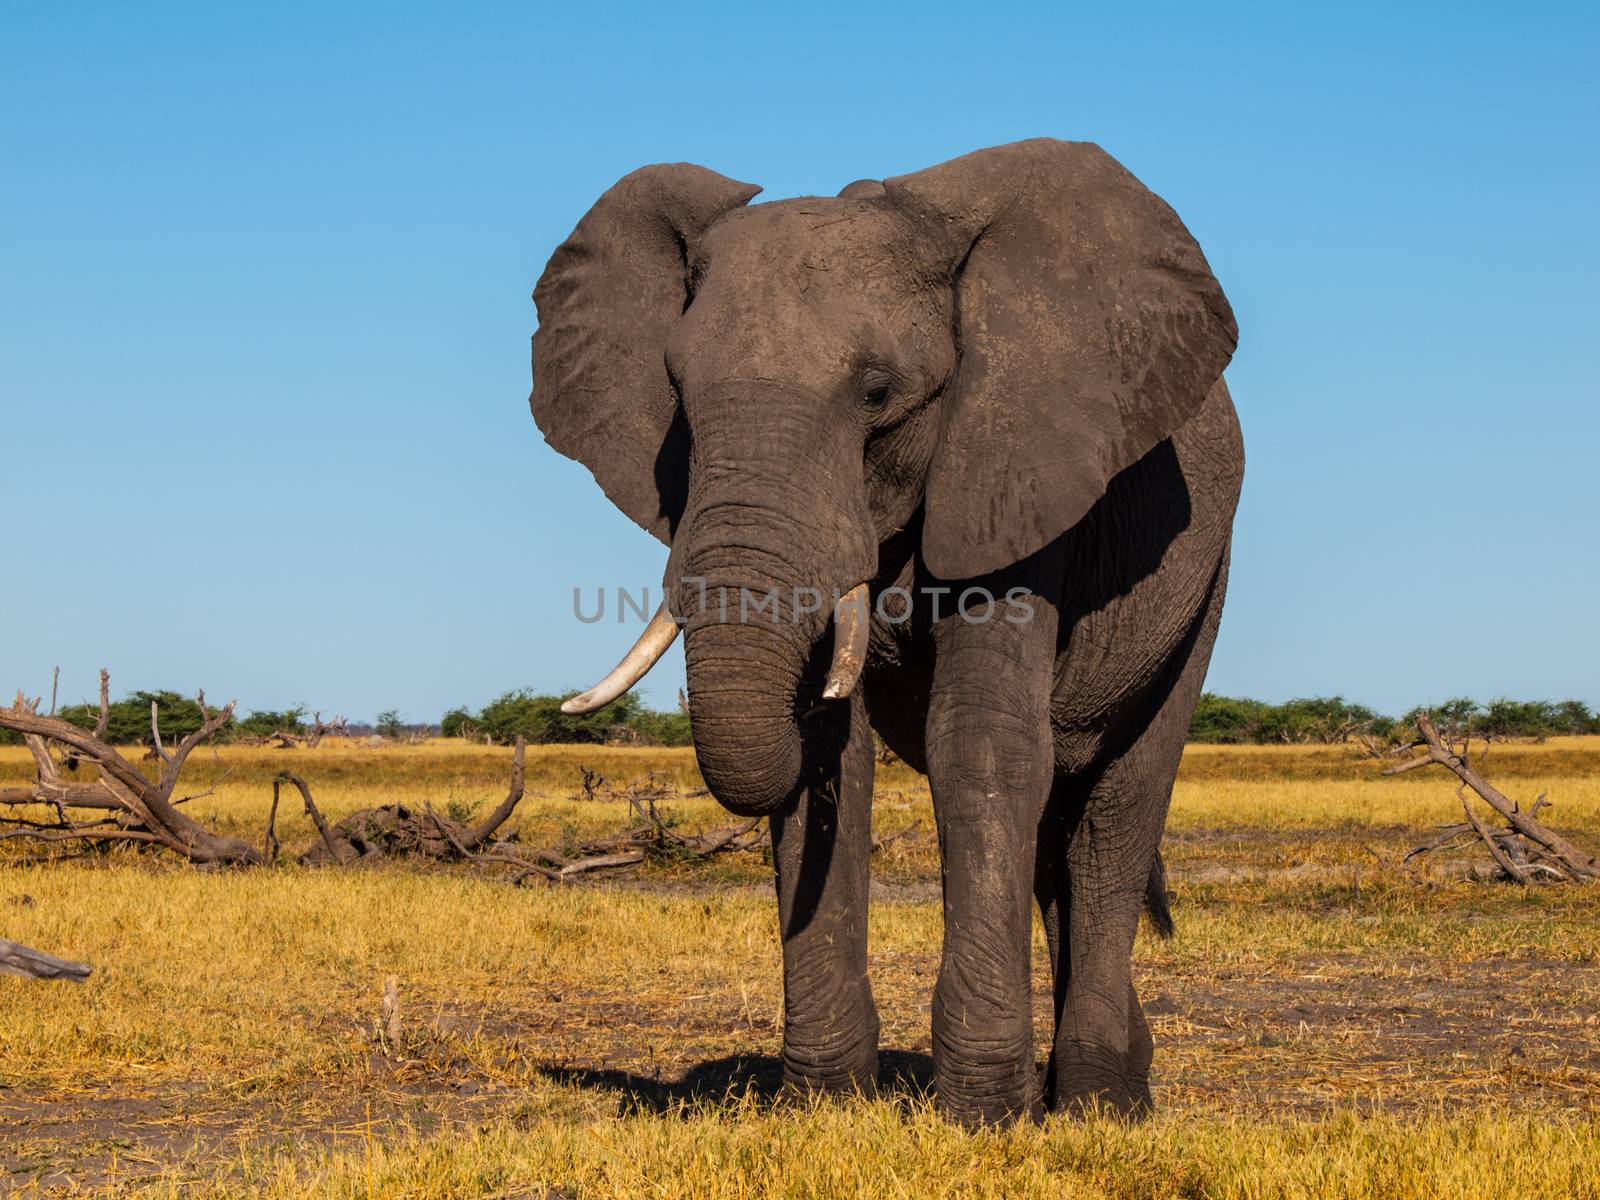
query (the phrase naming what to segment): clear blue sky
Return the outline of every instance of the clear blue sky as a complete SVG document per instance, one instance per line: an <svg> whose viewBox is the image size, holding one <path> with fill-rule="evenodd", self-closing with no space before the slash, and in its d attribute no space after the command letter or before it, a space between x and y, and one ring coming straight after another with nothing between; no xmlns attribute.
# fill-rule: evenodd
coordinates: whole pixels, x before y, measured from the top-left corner
<svg viewBox="0 0 1600 1200"><path fill-rule="evenodd" d="M419 721L519 686L587 686L632 639L638 625L580 625L570 616L573 585L656 585L665 551L611 508L584 470L545 448L526 409L532 286L549 254L601 191L638 164L687 159L766 187L766 198L821 192L1035 134L1098 141L1175 206L1199 239L1236 307L1243 340L1229 375L1250 455L1228 608L1209 686L1270 699L1336 692L1393 710L1454 693L1600 699L1597 349L1600 265L1600 21L1592 4L1098 4L742 5L676 14L677 5L0 5L0 489L6 508L0 589L0 685L44 689L57 662L69 697L90 693L102 662L120 687L201 687L261 709L302 702L362 719L390 706ZM669 706L682 673L678 652L647 681L646 699Z"/></svg>

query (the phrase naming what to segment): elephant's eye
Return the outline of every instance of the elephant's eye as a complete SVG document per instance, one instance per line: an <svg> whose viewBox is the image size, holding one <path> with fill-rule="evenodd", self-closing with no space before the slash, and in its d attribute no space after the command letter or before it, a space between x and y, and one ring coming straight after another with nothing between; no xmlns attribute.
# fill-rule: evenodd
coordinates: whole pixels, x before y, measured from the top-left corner
<svg viewBox="0 0 1600 1200"><path fill-rule="evenodd" d="M889 401L891 390L888 384L877 384L868 389L863 398L863 404L870 409L881 409Z"/></svg>

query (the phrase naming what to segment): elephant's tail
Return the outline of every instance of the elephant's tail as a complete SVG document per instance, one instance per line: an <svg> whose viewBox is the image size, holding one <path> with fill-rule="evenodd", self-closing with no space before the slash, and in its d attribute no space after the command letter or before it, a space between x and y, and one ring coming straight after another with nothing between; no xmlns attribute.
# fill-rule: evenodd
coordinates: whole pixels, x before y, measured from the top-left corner
<svg viewBox="0 0 1600 1200"><path fill-rule="evenodd" d="M1163 939L1172 938L1175 928L1169 902L1164 863L1158 851L1153 861L1145 894L1145 911L1156 934Z"/></svg>

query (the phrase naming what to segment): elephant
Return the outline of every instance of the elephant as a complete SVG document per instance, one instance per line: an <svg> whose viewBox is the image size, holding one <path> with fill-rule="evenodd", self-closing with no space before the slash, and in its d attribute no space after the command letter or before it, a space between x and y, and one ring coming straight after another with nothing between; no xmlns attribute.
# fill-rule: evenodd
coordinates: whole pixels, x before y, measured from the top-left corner
<svg viewBox="0 0 1600 1200"><path fill-rule="evenodd" d="M875 735L929 779L941 860L943 947L932 999L932 1090L949 1118L976 1127L1097 1108L1136 1117L1149 1111L1152 1040L1130 973L1141 911L1167 921L1159 846L1186 733L1218 631L1244 459L1239 424L1222 374L1238 342L1234 314L1195 240L1173 211L1097 144L1042 138L979 150L914 173L852 183L836 195L750 203L761 189L689 163L643 166L606 190L553 255L537 284L531 410L549 445L586 466L617 508L668 546L663 605L625 660L567 711L593 711L631 687L681 632L694 751L706 785L727 810L769 818L782 947L784 1084L807 1091L871 1093L877 1077L879 1021L868 976L867 923ZM1035 1062L1031 1010L1033 905L1041 911L1053 984L1054 1035L1042 1073Z"/></svg>

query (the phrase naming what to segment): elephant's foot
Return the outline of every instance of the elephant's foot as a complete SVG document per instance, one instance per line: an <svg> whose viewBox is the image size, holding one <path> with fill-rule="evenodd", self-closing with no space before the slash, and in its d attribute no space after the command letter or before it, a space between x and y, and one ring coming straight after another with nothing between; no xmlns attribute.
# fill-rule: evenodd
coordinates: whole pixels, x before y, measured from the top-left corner
<svg viewBox="0 0 1600 1200"><path fill-rule="evenodd" d="M936 1084L940 1109L949 1120L968 1130L1005 1127L1026 1120L1036 1125L1043 1121L1044 1109L1037 1088L1007 1088L1000 1092L976 1092L952 1089L948 1084Z"/></svg>
<svg viewBox="0 0 1600 1200"><path fill-rule="evenodd" d="M1047 1073L1046 1090L1052 1112L1083 1116L1097 1113L1112 1114L1131 1120L1142 1120L1154 1110L1148 1084L1149 1058L1141 1058L1131 1046L1125 1053L1086 1043L1073 1042L1057 1044Z"/></svg>
<svg viewBox="0 0 1600 1200"><path fill-rule="evenodd" d="M969 1129L1008 1125L1020 1120L1041 1121L1044 1113L1029 1031L977 1033L970 1028L952 1027L936 1020L934 1042L934 1087L941 1110L953 1121Z"/></svg>
<svg viewBox="0 0 1600 1200"><path fill-rule="evenodd" d="M1021 1077L1009 1071L998 1077L991 1071L959 1071L936 1065L934 1086L940 1109L953 1122L969 1129L1007 1126L1022 1120L1042 1122L1044 1109L1034 1071L1031 1067Z"/></svg>
<svg viewBox="0 0 1600 1200"><path fill-rule="evenodd" d="M787 1089L809 1093L857 1093L868 1096L875 1095L879 1068L878 1059L879 1019L871 997L864 990L861 1000L840 1010L828 1011L808 1020L791 1015L785 1022L782 1052L783 1080Z"/></svg>

